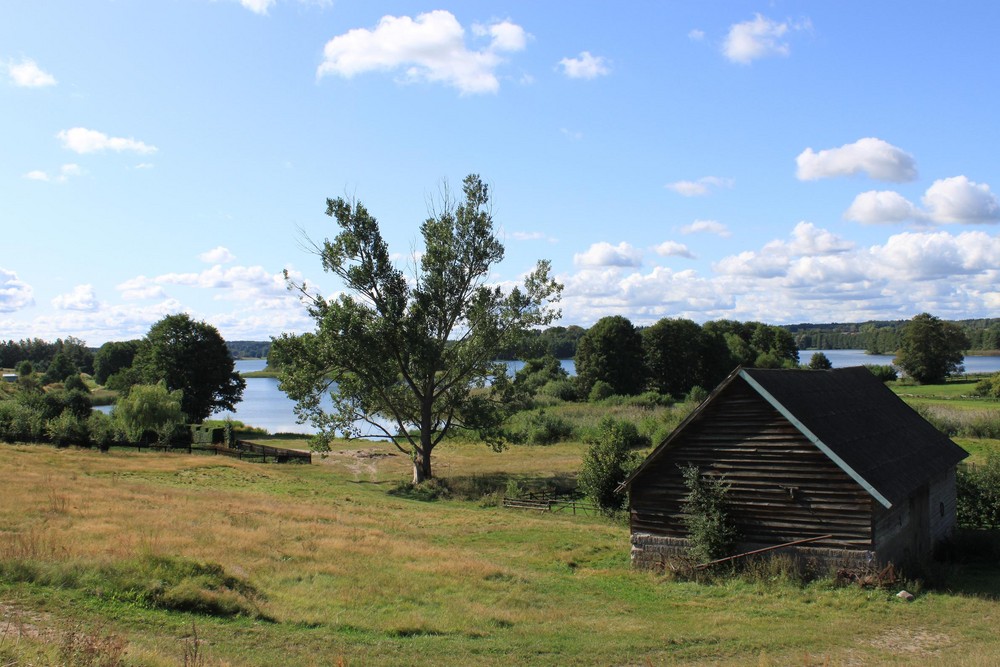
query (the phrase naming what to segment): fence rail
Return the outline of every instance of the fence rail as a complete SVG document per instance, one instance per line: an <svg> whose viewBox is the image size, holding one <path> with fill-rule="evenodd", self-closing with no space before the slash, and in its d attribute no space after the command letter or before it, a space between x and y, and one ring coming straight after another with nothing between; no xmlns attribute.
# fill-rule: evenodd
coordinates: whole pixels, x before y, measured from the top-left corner
<svg viewBox="0 0 1000 667"><path fill-rule="evenodd" d="M573 514L590 515L598 514L599 510L597 506L590 502L575 497L547 494L530 493L515 497L504 496L502 504L505 508L542 511L557 513L561 512Z"/></svg>
<svg viewBox="0 0 1000 667"><path fill-rule="evenodd" d="M183 446L173 446L153 445L138 443L127 445L127 447L139 450L146 449L159 451L192 453L199 452L228 456L236 459L266 463L311 463L311 453L303 451L268 446L241 440L236 440L231 447L218 444L194 444Z"/></svg>

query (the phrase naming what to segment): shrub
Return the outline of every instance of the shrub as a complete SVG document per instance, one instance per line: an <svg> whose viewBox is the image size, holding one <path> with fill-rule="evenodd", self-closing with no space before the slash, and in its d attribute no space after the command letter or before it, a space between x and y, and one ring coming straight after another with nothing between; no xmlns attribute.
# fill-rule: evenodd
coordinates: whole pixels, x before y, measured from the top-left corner
<svg viewBox="0 0 1000 667"><path fill-rule="evenodd" d="M556 398L565 401L574 401L578 399L577 386L572 380L566 379L561 380L552 380L543 385L539 391L540 394Z"/></svg>
<svg viewBox="0 0 1000 667"><path fill-rule="evenodd" d="M57 417L47 421L45 427L46 434L51 442L59 446L77 445L81 446L88 445L89 441L86 422L74 414L71 409L67 408Z"/></svg>
<svg viewBox="0 0 1000 667"><path fill-rule="evenodd" d="M973 393L979 396L991 398L1000 398L1000 372L981 380L975 385Z"/></svg>
<svg viewBox="0 0 1000 667"><path fill-rule="evenodd" d="M864 366L883 383L898 380L898 370L891 364L884 365L870 364L865 364Z"/></svg>
<svg viewBox="0 0 1000 667"><path fill-rule="evenodd" d="M1000 455L992 454L984 465L959 468L957 475L957 519L959 526L964 528L983 529L1000 529Z"/></svg>
<svg viewBox="0 0 1000 667"><path fill-rule="evenodd" d="M528 419L526 440L529 444L538 445L544 445L551 444L570 437L573 433L572 425L561 417L547 413L543 409L531 414Z"/></svg>
<svg viewBox="0 0 1000 667"><path fill-rule="evenodd" d="M42 440L45 430L45 422L40 411L33 408L24 402L17 400L5 400L0 402L0 439L8 443L23 442L36 442Z"/></svg>
<svg viewBox="0 0 1000 667"><path fill-rule="evenodd" d="M639 463L639 458L631 449L648 444L648 440L640 436L635 425L630 422L607 417L601 421L596 435L588 439L590 446L585 454L578 481L580 489L597 505L602 512L609 515L620 511L625 503L625 492L617 490L619 486Z"/></svg>
<svg viewBox="0 0 1000 667"><path fill-rule="evenodd" d="M614 390L611 384L602 380L597 380L593 385L588 395L588 401L593 402L600 401L608 398L614 394Z"/></svg>
<svg viewBox="0 0 1000 667"><path fill-rule="evenodd" d="M709 394L708 390L696 385L689 392L685 398L685 401L696 405L702 403L708 398Z"/></svg>
<svg viewBox="0 0 1000 667"><path fill-rule="evenodd" d="M87 428L91 445L98 447L102 451L106 451L120 439L120 435L114 422L110 416L102 412L95 411L87 418Z"/></svg>
<svg viewBox="0 0 1000 667"><path fill-rule="evenodd" d="M727 512L726 499L730 486L723 475L703 475L695 465L690 464L681 468L684 483L688 490L684 501L683 520L688 531L689 547L689 555L694 559L701 562L708 562L728 555L737 541L737 533L735 527Z"/></svg>

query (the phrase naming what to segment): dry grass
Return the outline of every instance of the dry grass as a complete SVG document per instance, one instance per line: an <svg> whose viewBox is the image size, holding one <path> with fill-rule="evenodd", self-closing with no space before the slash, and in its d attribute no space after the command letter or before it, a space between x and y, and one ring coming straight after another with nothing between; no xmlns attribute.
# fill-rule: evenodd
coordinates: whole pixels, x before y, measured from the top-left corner
<svg viewBox="0 0 1000 667"><path fill-rule="evenodd" d="M23 626L36 627L35 635L0 631L0 664L41 654L60 665L43 638L78 632L101 641L123 642L122 659L129 665L204 664L511 664L831 664L984 664L1000 662L995 629L1000 613L997 601L972 594L927 593L908 606L888 592L737 580L713 584L683 583L629 570L627 529L600 520L520 513L465 501L422 503L386 493L409 474L410 462L403 456L358 456L357 451L391 453L387 445L346 443L316 466L259 465L213 457L58 450L46 447L3 447L0 493L0 561L113 563L145 555L178 556L217 564L263 591L262 610L275 621L230 620L139 607L82 590L0 582L0 610L16 609ZM449 444L440 448L436 473L453 479L569 476L579 464L581 445L522 447L497 455L481 445Z"/></svg>

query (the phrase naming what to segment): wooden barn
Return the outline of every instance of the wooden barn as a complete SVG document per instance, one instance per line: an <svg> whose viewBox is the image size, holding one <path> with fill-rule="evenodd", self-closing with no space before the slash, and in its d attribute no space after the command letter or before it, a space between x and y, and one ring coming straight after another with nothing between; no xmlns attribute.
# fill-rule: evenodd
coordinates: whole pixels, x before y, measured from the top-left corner
<svg viewBox="0 0 1000 667"><path fill-rule="evenodd" d="M686 490L679 467L692 463L704 474L722 474L731 485L726 504L740 534L739 552L824 536L830 536L789 550L832 565L900 564L929 555L936 543L949 535L956 523L956 466L968 454L919 415L862 366L824 371L737 369L655 449L623 485L628 488L633 566L643 568L660 567L666 558L682 553L687 545L682 513Z"/></svg>

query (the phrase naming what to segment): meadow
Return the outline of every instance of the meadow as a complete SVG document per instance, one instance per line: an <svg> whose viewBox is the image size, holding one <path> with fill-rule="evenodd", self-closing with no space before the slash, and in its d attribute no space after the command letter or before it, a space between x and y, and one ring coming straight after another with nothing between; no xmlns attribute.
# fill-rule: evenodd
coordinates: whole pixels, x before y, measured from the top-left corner
<svg viewBox="0 0 1000 667"><path fill-rule="evenodd" d="M762 566L752 575L689 581L629 569L628 527L616 520L503 509L498 502L505 485L537 486L575 476L585 446L579 442L514 447L498 454L476 443L447 442L436 451L436 471L452 489L452 497L428 502L398 494L411 462L384 443L338 443L330 455L309 465L263 465L204 455L109 452L20 445L0 448L0 665L649 665L682 664L834 665L899 664L989 665L1000 663L1000 567L977 565L945 565L934 587L915 580L887 590L838 584L828 575L805 584ZM902 585L917 595L909 604L894 597ZM278 438L269 444L304 445Z"/></svg>

